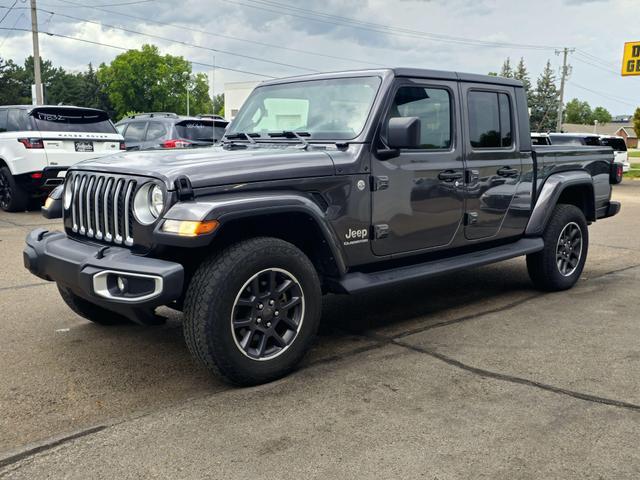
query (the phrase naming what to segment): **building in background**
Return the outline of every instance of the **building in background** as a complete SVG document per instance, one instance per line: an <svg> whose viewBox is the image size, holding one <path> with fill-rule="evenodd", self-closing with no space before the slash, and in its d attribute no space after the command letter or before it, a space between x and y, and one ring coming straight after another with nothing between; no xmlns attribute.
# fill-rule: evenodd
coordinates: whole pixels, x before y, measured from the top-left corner
<svg viewBox="0 0 640 480"><path fill-rule="evenodd" d="M613 122L610 123L594 125L582 124L563 124L562 131L566 133L584 133L624 137L627 148L638 148L638 140L636 132L631 124L624 124Z"/></svg>
<svg viewBox="0 0 640 480"><path fill-rule="evenodd" d="M225 83L224 88L224 99L225 111L224 115L226 120L231 121L237 114L240 108L246 99L254 89L261 82L257 82L233 82Z"/></svg>
<svg viewBox="0 0 640 480"><path fill-rule="evenodd" d="M638 148L638 137L633 127L631 126L625 126L619 128L615 134L615 135L623 137L628 148Z"/></svg>

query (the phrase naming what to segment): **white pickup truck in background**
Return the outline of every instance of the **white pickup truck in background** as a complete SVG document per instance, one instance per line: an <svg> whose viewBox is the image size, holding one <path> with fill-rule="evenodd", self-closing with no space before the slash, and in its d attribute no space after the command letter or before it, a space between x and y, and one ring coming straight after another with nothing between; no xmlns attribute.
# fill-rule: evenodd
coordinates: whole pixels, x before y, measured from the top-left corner
<svg viewBox="0 0 640 480"><path fill-rule="evenodd" d="M0 209L7 211L23 211L28 208L31 201L40 201L55 186L63 183L67 168L81 161L114 153L125 149L124 139L116 130L107 113L102 110L69 106L0 106Z"/></svg>

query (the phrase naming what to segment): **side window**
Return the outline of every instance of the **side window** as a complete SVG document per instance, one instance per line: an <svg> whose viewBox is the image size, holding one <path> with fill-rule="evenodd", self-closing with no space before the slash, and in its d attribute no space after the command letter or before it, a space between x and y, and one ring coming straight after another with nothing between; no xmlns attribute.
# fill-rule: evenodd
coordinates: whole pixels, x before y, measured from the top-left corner
<svg viewBox="0 0 640 480"><path fill-rule="evenodd" d="M479 91L471 91L468 95L468 117L471 146L478 149L487 148L503 148L510 147L513 141L511 105L508 95L502 93Z"/></svg>
<svg viewBox="0 0 640 480"><path fill-rule="evenodd" d="M9 109L7 117L7 131L25 131L32 130L26 110L20 109Z"/></svg>
<svg viewBox="0 0 640 480"><path fill-rule="evenodd" d="M139 142L143 140L145 132L146 126L146 122L133 122L129 123L128 127L125 132L125 142Z"/></svg>
<svg viewBox="0 0 640 480"><path fill-rule="evenodd" d="M126 128L127 124L120 124L115 126L116 129L119 134L124 135L124 132Z"/></svg>
<svg viewBox="0 0 640 480"><path fill-rule="evenodd" d="M150 122L147 129L146 138L147 141L156 140L161 138L166 135L167 131L163 123L157 122Z"/></svg>
<svg viewBox="0 0 640 480"><path fill-rule="evenodd" d="M8 111L7 109L0 109L0 133L5 132L7 131L7 127Z"/></svg>
<svg viewBox="0 0 640 480"><path fill-rule="evenodd" d="M421 137L419 149L448 149L452 146L451 119L451 101L449 91L445 89L410 86L405 86L398 89L388 115L388 119L398 117L418 117L421 121Z"/></svg>

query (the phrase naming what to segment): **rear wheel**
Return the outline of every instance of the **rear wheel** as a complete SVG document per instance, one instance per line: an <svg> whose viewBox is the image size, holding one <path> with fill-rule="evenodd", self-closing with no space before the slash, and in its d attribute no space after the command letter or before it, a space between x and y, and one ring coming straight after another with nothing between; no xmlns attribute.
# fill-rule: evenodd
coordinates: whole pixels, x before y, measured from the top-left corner
<svg viewBox="0 0 640 480"><path fill-rule="evenodd" d="M588 229L586 220L582 211L574 205L561 204L556 206L543 235L545 246L542 251L527 256L527 266L530 277L536 287L542 290L551 291L565 290L572 287L580 277L586 261L588 250Z"/></svg>
<svg viewBox="0 0 640 480"><path fill-rule="evenodd" d="M59 292L62 298L69 308L82 317L95 323L102 325L114 325L131 323L126 317L110 311L92 303L78 296L69 289L58 284Z"/></svg>
<svg viewBox="0 0 640 480"><path fill-rule="evenodd" d="M204 261L191 279L185 302L184 336L191 353L208 368L218 370L235 384L252 385L267 382L284 376L294 368L308 349L316 333L320 318L321 304L321 292L319 279L312 263L300 250L290 243L274 238L256 238L237 243Z"/></svg>
<svg viewBox="0 0 640 480"><path fill-rule="evenodd" d="M0 170L0 208L5 211L10 212L15 212L24 211L27 209L29 198L28 194L18 185L10 171L7 167L2 167Z"/></svg>

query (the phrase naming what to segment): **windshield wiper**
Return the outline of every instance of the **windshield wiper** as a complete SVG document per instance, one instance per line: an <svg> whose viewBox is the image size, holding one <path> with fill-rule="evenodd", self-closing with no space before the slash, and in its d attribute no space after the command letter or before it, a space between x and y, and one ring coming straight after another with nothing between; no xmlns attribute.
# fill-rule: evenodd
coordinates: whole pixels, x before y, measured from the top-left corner
<svg viewBox="0 0 640 480"><path fill-rule="evenodd" d="M276 132L267 134L274 138L279 137L290 138L288 139L294 138L298 139L302 144L302 149L307 149L310 143L302 137L309 137L312 135L307 132L285 131L281 132Z"/></svg>
<svg viewBox="0 0 640 480"><path fill-rule="evenodd" d="M256 133L237 132L239 133L237 133L224 135L224 139L233 140L248 140L251 144L255 144L256 142L253 137L257 138L261 136L260 135Z"/></svg>

